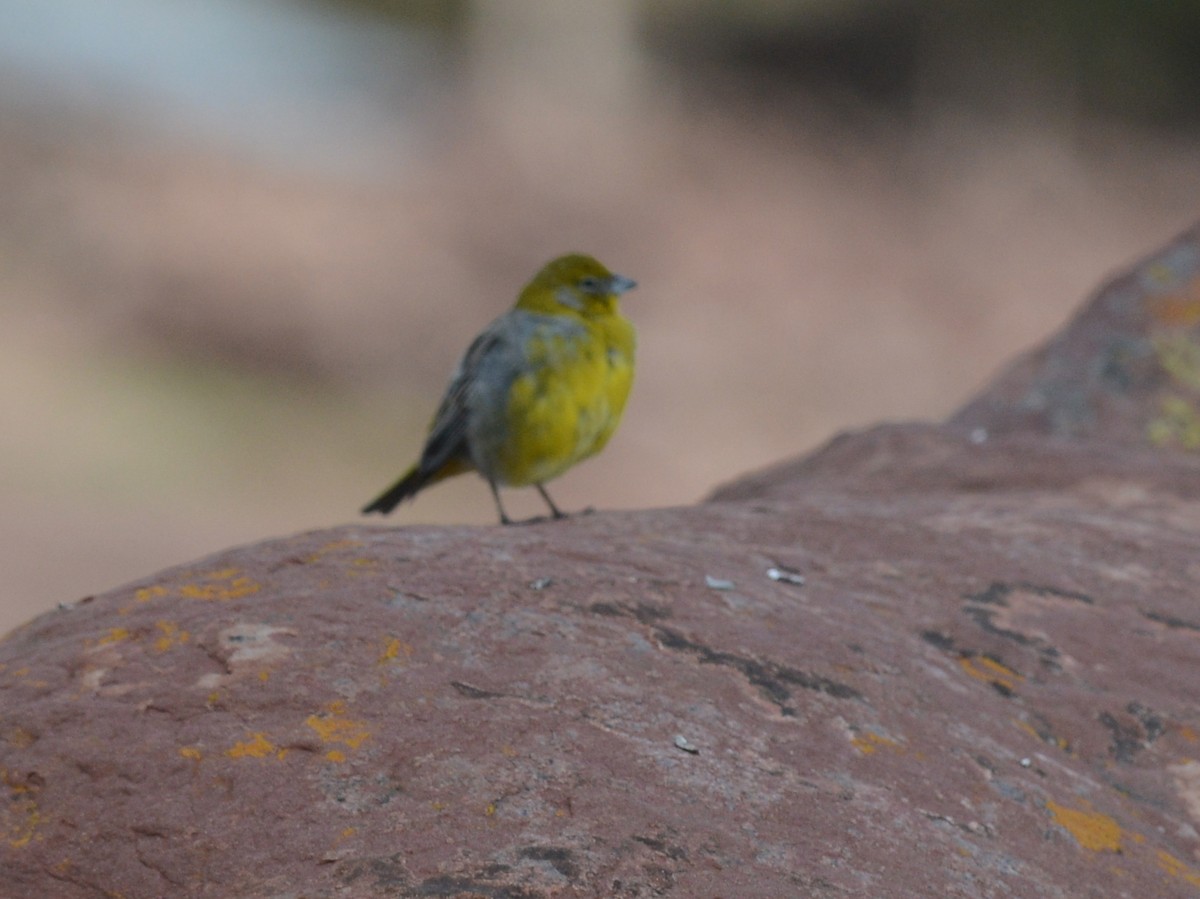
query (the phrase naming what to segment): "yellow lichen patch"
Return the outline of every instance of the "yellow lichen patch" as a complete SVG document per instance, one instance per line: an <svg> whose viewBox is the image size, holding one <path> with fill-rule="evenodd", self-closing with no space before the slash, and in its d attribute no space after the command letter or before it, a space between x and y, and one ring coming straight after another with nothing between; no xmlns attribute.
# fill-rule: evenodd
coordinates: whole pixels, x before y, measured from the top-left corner
<svg viewBox="0 0 1200 899"><path fill-rule="evenodd" d="M1032 725L1025 721L1019 720L1014 720L1013 723L1021 730L1033 738L1040 740L1041 736L1038 732Z"/></svg>
<svg viewBox="0 0 1200 899"><path fill-rule="evenodd" d="M179 755L190 760L198 762L202 760L202 754L200 749L196 747L180 747L178 750Z"/></svg>
<svg viewBox="0 0 1200 899"><path fill-rule="evenodd" d="M853 736L850 743L863 755L870 755L882 748L903 753L903 747L899 742L872 732L867 732Z"/></svg>
<svg viewBox="0 0 1200 899"><path fill-rule="evenodd" d="M100 637L94 644L98 646L103 646L125 641L131 639L133 635L127 628L115 627L109 629L104 636Z"/></svg>
<svg viewBox="0 0 1200 899"><path fill-rule="evenodd" d="M972 657L964 656L959 659L959 664L968 675L976 679L999 686L1009 692L1013 692L1020 681L1024 680L1024 676L988 656L976 656Z"/></svg>
<svg viewBox="0 0 1200 899"><path fill-rule="evenodd" d="M155 624L161 635L155 640L154 647L157 652L162 653L166 652L175 646L186 644L190 639L190 633L183 630L176 624L170 621L160 620Z"/></svg>
<svg viewBox="0 0 1200 899"><path fill-rule="evenodd" d="M344 549L357 547L362 545L362 541L351 539L344 539L330 542L322 546L313 552L301 558L304 563L312 563L317 561L327 554Z"/></svg>
<svg viewBox="0 0 1200 899"><path fill-rule="evenodd" d="M1200 344L1181 331L1155 339L1154 346L1158 360L1163 369L1180 385L1190 388L1194 391L1200 391Z"/></svg>
<svg viewBox="0 0 1200 899"><path fill-rule="evenodd" d="M391 638L387 642L377 661L381 665L388 664L397 661L402 654L406 657L410 657L413 652L412 646L396 638Z"/></svg>
<svg viewBox="0 0 1200 899"><path fill-rule="evenodd" d="M1069 751L1069 743L1066 738L1047 733L1040 732L1028 722L1018 719L1014 719L1012 723L1021 730L1033 738L1042 742L1049 743L1064 751Z"/></svg>
<svg viewBox="0 0 1200 899"><path fill-rule="evenodd" d="M246 757L263 758L274 755L280 750L261 732L255 732L247 735L247 738L234 744L230 749L226 750L225 754L233 759Z"/></svg>
<svg viewBox="0 0 1200 899"><path fill-rule="evenodd" d="M270 672L264 669L259 671L257 675L260 681L266 682L270 677Z"/></svg>
<svg viewBox="0 0 1200 899"><path fill-rule="evenodd" d="M38 739L35 735L21 726L15 726L5 732L4 736L5 742L16 748L22 749L30 746Z"/></svg>
<svg viewBox="0 0 1200 899"><path fill-rule="evenodd" d="M43 819L37 803L37 796L41 788L40 783L21 776L0 767L0 782L5 788L7 802L0 806L0 839L6 840L11 847L17 849L25 847L35 838L37 830Z"/></svg>
<svg viewBox="0 0 1200 899"><path fill-rule="evenodd" d="M336 763L340 763L346 760L346 754L340 750L335 749L333 750L329 750L326 754L326 758Z"/></svg>
<svg viewBox="0 0 1200 899"><path fill-rule="evenodd" d="M1168 853L1160 850L1156 854L1158 864L1169 876L1181 879L1193 886L1200 887L1200 873L1194 868Z"/></svg>
<svg viewBox="0 0 1200 899"><path fill-rule="evenodd" d="M1169 395L1161 398L1159 415L1148 423L1146 433L1150 442L1157 446L1177 446L1186 450L1200 450L1200 411L1193 402L1183 396Z"/></svg>
<svg viewBox="0 0 1200 899"><path fill-rule="evenodd" d="M345 703L339 700L330 704L325 711L309 716L304 723L316 733L324 743L339 743L356 750L371 734L365 723L347 717L345 713Z"/></svg>
<svg viewBox="0 0 1200 899"><path fill-rule="evenodd" d="M178 588L179 595L185 598L205 600L227 601L253 594L262 589L261 584L242 574L239 568L228 568L209 573L203 580L186 584Z"/></svg>
<svg viewBox="0 0 1200 899"><path fill-rule="evenodd" d="M1067 830L1082 848L1097 852L1105 851L1118 853L1121 849L1122 830L1114 819L1102 813L1093 811L1089 808L1075 809L1047 799L1046 806L1055 819L1055 823Z"/></svg>
<svg viewBox="0 0 1200 899"><path fill-rule="evenodd" d="M1179 735L1185 740L1189 742L1197 742L1200 738L1194 729L1187 725L1183 725L1178 728Z"/></svg>
<svg viewBox="0 0 1200 899"><path fill-rule="evenodd" d="M139 588L134 595L134 600L139 603L143 603L148 602L154 599L168 595L169 591L164 587L160 585L152 585L154 586Z"/></svg>

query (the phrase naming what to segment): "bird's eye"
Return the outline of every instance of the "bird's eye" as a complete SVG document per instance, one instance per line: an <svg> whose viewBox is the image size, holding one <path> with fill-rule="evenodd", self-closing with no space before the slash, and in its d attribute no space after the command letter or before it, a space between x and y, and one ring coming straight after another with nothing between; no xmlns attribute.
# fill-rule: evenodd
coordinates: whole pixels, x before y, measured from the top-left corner
<svg viewBox="0 0 1200 899"><path fill-rule="evenodd" d="M581 290L590 293L599 293L601 288L600 279L593 276L584 276L578 283Z"/></svg>

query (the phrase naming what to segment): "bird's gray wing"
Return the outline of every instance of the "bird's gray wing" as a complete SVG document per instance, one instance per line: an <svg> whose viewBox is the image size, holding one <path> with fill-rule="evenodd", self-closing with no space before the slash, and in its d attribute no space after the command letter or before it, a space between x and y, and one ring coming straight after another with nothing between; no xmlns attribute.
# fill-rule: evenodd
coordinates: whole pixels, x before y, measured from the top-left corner
<svg viewBox="0 0 1200 899"><path fill-rule="evenodd" d="M469 346L453 376L435 416L418 467L424 473L433 474L454 458L470 456L466 440L470 414L468 398L484 366L485 360L503 346L506 331L498 320L482 332Z"/></svg>

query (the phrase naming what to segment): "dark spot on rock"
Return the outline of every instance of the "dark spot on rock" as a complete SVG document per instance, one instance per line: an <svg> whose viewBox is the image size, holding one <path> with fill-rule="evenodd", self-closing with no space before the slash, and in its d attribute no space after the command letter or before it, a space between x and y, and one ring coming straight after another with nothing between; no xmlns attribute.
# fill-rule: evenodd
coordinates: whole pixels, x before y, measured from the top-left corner
<svg viewBox="0 0 1200 899"><path fill-rule="evenodd" d="M1007 606L1007 597L1012 590L1012 586L1001 582L993 582L984 590L975 594L967 594L964 598L972 602L986 604Z"/></svg>
<svg viewBox="0 0 1200 899"><path fill-rule="evenodd" d="M503 698L504 694L486 690L458 681L453 681L449 683L460 695L472 699L486 699Z"/></svg>
<svg viewBox="0 0 1200 899"><path fill-rule="evenodd" d="M1145 744L1152 744L1166 731L1166 722L1162 717L1152 710L1135 701L1131 701L1125 709L1138 720L1145 732Z"/></svg>
<svg viewBox="0 0 1200 899"><path fill-rule="evenodd" d="M922 632L920 636L924 641L937 648L948 652L953 650L955 646L953 639L949 636L936 631L928 630Z"/></svg>
<svg viewBox="0 0 1200 899"><path fill-rule="evenodd" d="M1048 745L1056 747L1068 752L1070 751L1070 742L1057 735L1048 719L1036 712L1028 711L1026 715L1026 722L1034 731L1038 738Z"/></svg>
<svg viewBox="0 0 1200 899"><path fill-rule="evenodd" d="M605 602L597 602L588 606L587 610L592 613L608 617L631 617L645 624L652 624L670 617L670 613L661 607L648 603L638 603L632 606Z"/></svg>
<svg viewBox="0 0 1200 899"><path fill-rule="evenodd" d="M1024 592L1043 597L1071 600L1091 605L1095 601L1089 596L1081 592L1023 582L1012 583L996 581L980 592L973 594L968 594L963 598L975 603L1008 606L1008 597L1015 592Z"/></svg>
<svg viewBox="0 0 1200 899"><path fill-rule="evenodd" d="M862 700L863 696L859 691L847 685L825 677L790 668L782 667L778 669L778 678L786 682L795 684L804 688L821 692L836 698Z"/></svg>
<svg viewBox="0 0 1200 899"><path fill-rule="evenodd" d="M640 622L650 624L670 617L670 613L661 607L646 603L638 603L633 610L634 617Z"/></svg>
<svg viewBox="0 0 1200 899"><path fill-rule="evenodd" d="M1200 632L1200 624L1164 614L1145 610L1140 610L1143 617L1161 624L1171 629L1182 629Z"/></svg>
<svg viewBox="0 0 1200 899"><path fill-rule="evenodd" d="M796 711L787 704L792 694L789 684L824 693L837 698L863 699L862 694L850 686L813 674L715 649L689 640L673 630L661 628L655 632L663 648L686 652L695 656L703 664L713 664L732 668L739 672L786 716L794 716Z"/></svg>
<svg viewBox="0 0 1200 899"><path fill-rule="evenodd" d="M989 772L996 775L998 769L993 762L984 755L977 755L975 758L976 763Z"/></svg>
<svg viewBox="0 0 1200 899"><path fill-rule="evenodd" d="M1109 731L1112 738L1109 748L1110 753L1117 762L1124 764L1131 764L1136 754L1143 749L1144 745L1140 728L1120 722L1111 713L1105 712L1099 715L1098 719Z"/></svg>
<svg viewBox="0 0 1200 899"><path fill-rule="evenodd" d="M688 857L686 850L679 846L669 844L663 839L654 837L634 835L632 839L637 842L641 843L654 851L674 860L686 860Z"/></svg>
<svg viewBox="0 0 1200 899"><path fill-rule="evenodd" d="M587 610L592 613L608 617L622 617L627 614L625 610L613 603L601 602L596 602L588 606Z"/></svg>
<svg viewBox="0 0 1200 899"><path fill-rule="evenodd" d="M558 847L540 846L531 846L520 850L520 856L530 860L547 862L560 874L569 880L573 880L578 875L578 867L574 861L570 850Z"/></svg>
<svg viewBox="0 0 1200 899"><path fill-rule="evenodd" d="M988 681L995 691L1006 698L1012 698L1015 694L1014 690L1006 684L997 680Z"/></svg>

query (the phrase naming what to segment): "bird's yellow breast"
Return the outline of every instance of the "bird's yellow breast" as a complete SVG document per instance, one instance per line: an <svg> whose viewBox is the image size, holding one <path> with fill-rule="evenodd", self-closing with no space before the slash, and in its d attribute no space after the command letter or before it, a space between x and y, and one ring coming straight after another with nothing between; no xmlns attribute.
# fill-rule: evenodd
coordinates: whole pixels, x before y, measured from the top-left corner
<svg viewBox="0 0 1200 899"><path fill-rule="evenodd" d="M596 321L590 321L577 333L550 333L533 336L526 349L528 365L511 383L506 406L507 434L496 467L500 480L514 487L547 482L603 448L620 422L633 380L634 358L634 335L632 325L618 313Z"/></svg>

